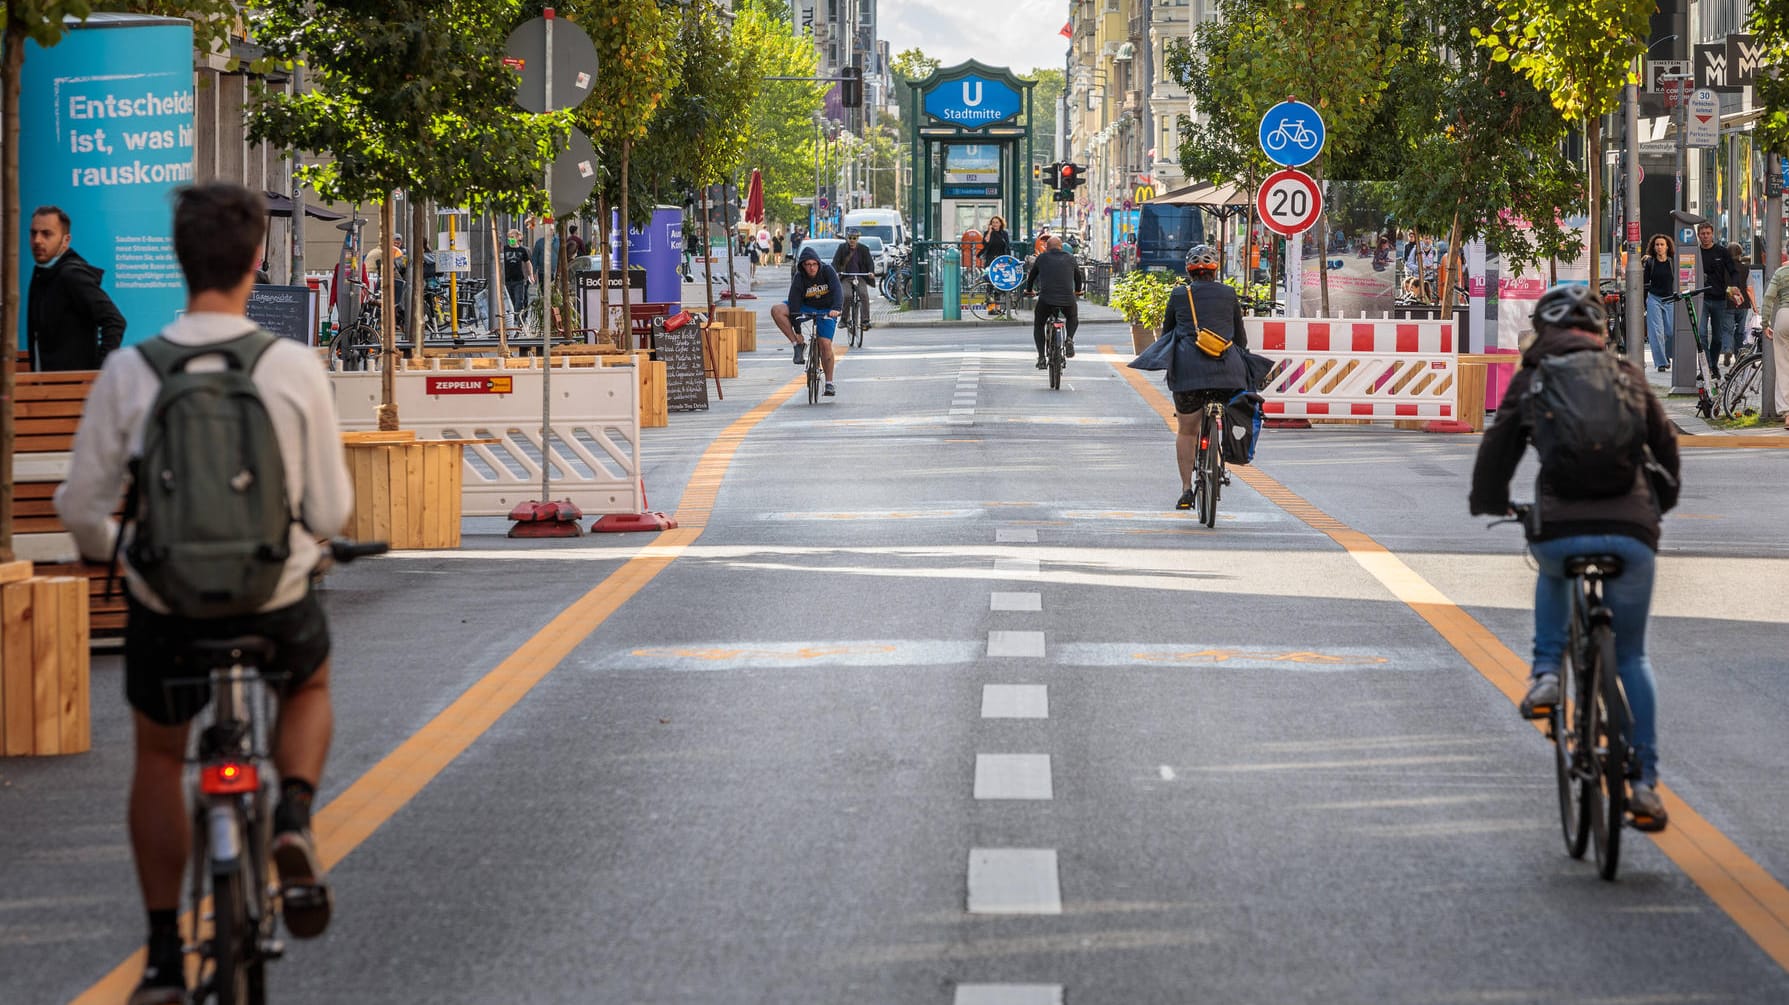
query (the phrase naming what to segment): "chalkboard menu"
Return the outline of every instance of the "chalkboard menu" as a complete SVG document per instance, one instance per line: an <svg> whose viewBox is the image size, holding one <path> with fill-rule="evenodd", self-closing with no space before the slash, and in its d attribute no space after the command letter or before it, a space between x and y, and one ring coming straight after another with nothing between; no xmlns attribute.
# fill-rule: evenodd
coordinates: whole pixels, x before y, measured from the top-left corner
<svg viewBox="0 0 1789 1005"><path fill-rule="evenodd" d="M252 289L246 310L247 316L262 328L280 337L294 340L305 345L313 344L311 321L311 302L312 292L308 286L292 286L256 284Z"/></svg>
<svg viewBox="0 0 1789 1005"><path fill-rule="evenodd" d="M697 324L689 323L676 330L662 333L657 339L656 346L658 359L666 363L667 398L668 410L673 412L707 410L709 406L707 397L704 367L702 332Z"/></svg>

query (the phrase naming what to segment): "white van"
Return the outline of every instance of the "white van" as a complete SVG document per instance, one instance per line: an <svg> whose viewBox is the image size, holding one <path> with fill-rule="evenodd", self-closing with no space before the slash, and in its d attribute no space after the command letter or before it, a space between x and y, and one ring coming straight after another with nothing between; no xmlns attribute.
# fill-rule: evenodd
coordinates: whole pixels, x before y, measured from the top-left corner
<svg viewBox="0 0 1789 1005"><path fill-rule="evenodd" d="M845 214L843 220L844 232L856 227L862 235L879 237L884 245L889 247L906 245L908 238L905 222L897 211L888 208L849 211Z"/></svg>

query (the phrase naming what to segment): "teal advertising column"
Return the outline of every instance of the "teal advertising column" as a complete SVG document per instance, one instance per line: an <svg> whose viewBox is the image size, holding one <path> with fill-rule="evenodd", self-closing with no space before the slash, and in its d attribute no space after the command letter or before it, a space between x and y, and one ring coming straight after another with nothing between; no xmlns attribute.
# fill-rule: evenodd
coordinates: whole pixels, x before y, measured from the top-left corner
<svg viewBox="0 0 1789 1005"><path fill-rule="evenodd" d="M184 286L171 239L171 192L195 179L195 109L192 25L185 20L141 16L96 14L49 49L26 43L20 102L20 184L22 215L42 206L58 206L71 217L72 249L104 273L101 284L127 320L126 344L150 338L184 307ZM27 289L32 266L28 226L21 226L21 286ZM25 313L22 309L19 340L23 346Z"/></svg>

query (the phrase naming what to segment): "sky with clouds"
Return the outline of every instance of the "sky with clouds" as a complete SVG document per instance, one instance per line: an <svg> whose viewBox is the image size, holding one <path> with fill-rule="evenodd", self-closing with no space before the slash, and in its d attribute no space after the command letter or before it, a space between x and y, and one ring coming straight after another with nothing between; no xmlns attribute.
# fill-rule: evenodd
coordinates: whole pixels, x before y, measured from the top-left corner
<svg viewBox="0 0 1789 1005"><path fill-rule="evenodd" d="M1069 18L1069 0L883 0L878 4L879 36L889 42L893 54L916 46L948 67L972 58L993 66L1007 66L1020 74L1038 67L1062 68L1069 41L1059 33Z"/></svg>

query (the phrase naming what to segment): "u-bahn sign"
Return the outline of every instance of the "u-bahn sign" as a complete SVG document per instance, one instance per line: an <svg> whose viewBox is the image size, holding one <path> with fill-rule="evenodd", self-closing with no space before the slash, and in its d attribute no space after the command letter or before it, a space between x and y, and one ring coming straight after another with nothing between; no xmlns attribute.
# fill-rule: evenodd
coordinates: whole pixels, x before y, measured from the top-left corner
<svg viewBox="0 0 1789 1005"><path fill-rule="evenodd" d="M972 69L966 73L938 81L925 91L922 107L927 116L965 130L978 130L1015 119L1023 112L1024 98L1019 89L997 72L983 72L979 69Z"/></svg>

